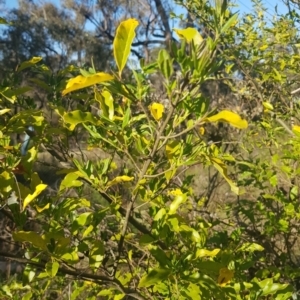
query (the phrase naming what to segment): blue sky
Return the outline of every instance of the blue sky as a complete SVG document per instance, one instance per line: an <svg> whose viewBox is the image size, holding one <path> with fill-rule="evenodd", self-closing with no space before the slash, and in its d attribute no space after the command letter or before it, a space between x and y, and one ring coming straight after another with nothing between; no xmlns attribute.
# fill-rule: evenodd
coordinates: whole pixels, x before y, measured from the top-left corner
<svg viewBox="0 0 300 300"><path fill-rule="evenodd" d="M278 6L278 11L282 13L284 13L287 11L284 4L283 4L281 0L262 0L262 1L267 9L268 9L268 16L269 14L271 19L271 15L275 12L275 7L277 3ZM251 8L251 1L249 0L235 0L237 4L238 4L240 8L239 7L240 12L248 12ZM10 8L17 7L18 5L18 0L6 0L6 6ZM53 2L57 4L61 2L58 0L53 0L50 2Z"/></svg>

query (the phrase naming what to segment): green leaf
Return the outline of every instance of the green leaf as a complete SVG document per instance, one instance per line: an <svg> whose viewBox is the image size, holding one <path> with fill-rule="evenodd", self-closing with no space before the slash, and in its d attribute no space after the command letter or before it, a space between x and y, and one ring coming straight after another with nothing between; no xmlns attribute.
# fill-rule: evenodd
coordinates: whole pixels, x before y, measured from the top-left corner
<svg viewBox="0 0 300 300"><path fill-rule="evenodd" d="M214 158L210 158L210 159L214 166L220 173L228 183L230 186L232 191L238 195L239 195L240 192L239 189L229 177L228 178L227 172L227 168L226 166L220 159L216 158L212 157Z"/></svg>
<svg viewBox="0 0 300 300"><path fill-rule="evenodd" d="M198 249L196 252L196 258L205 257L215 257L220 251L221 250L217 248L217 249L212 250L212 251L204 249Z"/></svg>
<svg viewBox="0 0 300 300"><path fill-rule="evenodd" d="M76 110L71 112L63 114L63 119L65 123L69 124L68 129L72 131L73 131L78 124L84 123L88 123L97 124L97 121L95 117L89 112L83 112L80 110Z"/></svg>
<svg viewBox="0 0 300 300"><path fill-rule="evenodd" d="M151 236L147 234L145 234L141 236L139 240L139 242L141 245L145 244L143 245L152 244L154 242L154 238Z"/></svg>
<svg viewBox="0 0 300 300"><path fill-rule="evenodd" d="M83 183L76 179L80 176L75 172L71 172L73 173L68 173L63 180L60 185L59 191L62 191L68 188L77 187L83 186L82 185Z"/></svg>
<svg viewBox="0 0 300 300"><path fill-rule="evenodd" d="M113 44L114 52L114 56L117 66L119 70L119 76L121 76L122 71L125 66L131 50L131 46L133 41L135 37L135 30L139 23L136 19L129 19L125 21L124 21L118 26Z"/></svg>
<svg viewBox="0 0 300 300"><path fill-rule="evenodd" d="M65 88L62 93L63 96L73 91L74 91L85 88L90 86L104 82L106 82L114 79L114 77L109 74L101 72L95 74L87 77L80 75L76 77L69 80Z"/></svg>
<svg viewBox="0 0 300 300"><path fill-rule="evenodd" d="M235 25L237 23L238 15L239 14L234 14L224 25L221 29L221 33L220 31L221 34L227 31L230 27Z"/></svg>
<svg viewBox="0 0 300 300"><path fill-rule="evenodd" d="M0 24L7 25L9 25L9 23L5 18L1 17L0 18Z"/></svg>
<svg viewBox="0 0 300 300"><path fill-rule="evenodd" d="M45 251L47 250L47 246L46 242L41 236L34 232L30 231L18 231L13 233L13 237L15 241L25 242L29 242L30 243L37 248Z"/></svg>
<svg viewBox="0 0 300 300"><path fill-rule="evenodd" d="M102 93L103 99L104 97L104 102L105 104L108 109L108 118L111 120L115 119L114 118L114 100L111 94L106 90L105 89Z"/></svg>
<svg viewBox="0 0 300 300"><path fill-rule="evenodd" d="M168 53L165 49L161 49L158 56L158 65L160 70L166 79L169 79L173 73L174 72L173 65L173 61Z"/></svg>
<svg viewBox="0 0 300 300"><path fill-rule="evenodd" d="M131 115L131 110L129 105L127 109L126 109L122 124L122 129L124 129L129 123L129 122Z"/></svg>
<svg viewBox="0 0 300 300"><path fill-rule="evenodd" d="M171 263L169 259L164 251L157 247L152 247L154 248L150 249L150 252L152 255L159 263L162 267L166 267L171 265Z"/></svg>
<svg viewBox="0 0 300 300"><path fill-rule="evenodd" d="M168 279L169 275L171 274L171 270L167 269L159 268L158 268L151 270L149 273L142 277L139 283L138 287L140 288L144 287L148 287L155 284Z"/></svg>
<svg viewBox="0 0 300 300"><path fill-rule="evenodd" d="M242 252L247 252L262 251L265 249L260 245L256 243L245 243L238 249L236 250Z"/></svg>
<svg viewBox="0 0 300 300"><path fill-rule="evenodd" d="M46 271L48 275L52 278L54 278L56 275L58 271L59 267L59 263L56 261L52 262L47 262L45 268Z"/></svg>

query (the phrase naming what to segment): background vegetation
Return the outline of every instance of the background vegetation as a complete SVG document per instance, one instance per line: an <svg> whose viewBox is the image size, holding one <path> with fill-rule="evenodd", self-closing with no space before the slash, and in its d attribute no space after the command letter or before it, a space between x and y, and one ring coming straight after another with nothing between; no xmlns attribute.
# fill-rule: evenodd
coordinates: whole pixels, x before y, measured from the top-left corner
<svg viewBox="0 0 300 300"><path fill-rule="evenodd" d="M299 99L299 3L286 0L287 13L271 16L260 1L253 1L253 11L241 16L231 1L176 1L186 9L186 15L176 16L168 1L117 1L63 1L61 7L45 2L21 1L18 9L8 10L1 20L0 53L1 75L0 96L0 213L1 299L283 299L297 299L299 295L299 171L300 140Z"/></svg>

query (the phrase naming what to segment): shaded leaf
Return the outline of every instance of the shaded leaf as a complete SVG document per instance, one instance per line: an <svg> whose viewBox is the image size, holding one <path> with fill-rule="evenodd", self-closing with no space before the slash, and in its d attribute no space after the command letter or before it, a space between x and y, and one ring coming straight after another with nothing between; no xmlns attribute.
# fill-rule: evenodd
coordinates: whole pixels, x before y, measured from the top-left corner
<svg viewBox="0 0 300 300"><path fill-rule="evenodd" d="M142 277L140 281L138 286L139 288L144 287L148 287L155 284L160 282L164 280L167 280L169 275L171 274L171 270L167 269L158 268L150 271L149 273Z"/></svg>

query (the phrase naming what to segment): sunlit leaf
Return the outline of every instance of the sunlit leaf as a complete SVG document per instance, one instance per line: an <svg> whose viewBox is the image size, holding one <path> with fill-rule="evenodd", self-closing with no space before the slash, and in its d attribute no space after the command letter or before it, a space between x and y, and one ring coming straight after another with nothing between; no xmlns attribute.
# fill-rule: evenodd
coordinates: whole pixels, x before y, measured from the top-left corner
<svg viewBox="0 0 300 300"><path fill-rule="evenodd" d="M24 199L23 206L23 210L36 198L39 194L47 188L47 185L45 184L41 184L37 185L33 194L32 194L26 195L28 196Z"/></svg>
<svg viewBox="0 0 300 300"><path fill-rule="evenodd" d="M65 89L63 90L62 95L65 95L73 91L74 91L91 86L103 82L109 81L115 79L109 74L101 72L100 72L93 75L86 77L79 75L76 77L69 80L67 84Z"/></svg>
<svg viewBox="0 0 300 300"><path fill-rule="evenodd" d="M76 179L80 176L74 172L71 173L68 173L62 181L60 185L59 191L63 191L65 189L74 187L78 187L82 185L83 183Z"/></svg>
<svg viewBox="0 0 300 300"><path fill-rule="evenodd" d="M8 108L4 109L1 109L0 111L0 115L6 114L6 113L11 111L11 109L6 109Z"/></svg>
<svg viewBox="0 0 300 300"><path fill-rule="evenodd" d="M113 44L114 52L114 57L119 70L119 75L121 76L122 71L125 66L129 56L131 50L131 46L133 41L135 37L135 30L139 23L136 19L129 19L125 21L124 21L118 26Z"/></svg>
<svg viewBox="0 0 300 300"><path fill-rule="evenodd" d="M54 278L56 275L58 271L59 267L59 263L55 261L53 262L47 262L45 268L48 275L52 278Z"/></svg>
<svg viewBox="0 0 300 300"><path fill-rule="evenodd" d="M203 39L201 35L198 31L198 30L194 28L189 27L185 29L174 29L180 39L184 39L187 43L191 43L193 41L195 45L199 45L203 40Z"/></svg>
<svg viewBox="0 0 300 300"><path fill-rule="evenodd" d="M220 251L220 249L215 249L211 251L210 250L202 249L198 249L196 253L196 257L198 258L203 257L215 257Z"/></svg>
<svg viewBox="0 0 300 300"><path fill-rule="evenodd" d="M246 252L263 251L264 249L265 248L260 245L256 243L245 243L238 249L237 250L237 251Z"/></svg>
<svg viewBox="0 0 300 300"><path fill-rule="evenodd" d="M118 176L111 181L110 180L107 184L107 187L109 187L116 184L123 182L128 182L134 180L134 177L130 177L126 175L122 175L124 176Z"/></svg>
<svg viewBox="0 0 300 300"><path fill-rule="evenodd" d="M25 69L33 66L42 60L42 57L33 57L32 59L24 62L19 66L17 71L19 72Z"/></svg>
<svg viewBox="0 0 300 300"><path fill-rule="evenodd" d="M84 123L88 123L97 124L97 119L89 112L84 112L80 110L76 110L71 112L63 114L63 119L65 123L69 124L68 129L69 127L69 130L73 131L78 124Z"/></svg>
<svg viewBox="0 0 300 300"><path fill-rule="evenodd" d="M178 208L181 204L186 202L187 198L186 194L182 194L180 195L176 195L175 198L170 205L169 214L171 215L176 213Z"/></svg>
<svg viewBox="0 0 300 300"><path fill-rule="evenodd" d="M223 110L217 114L206 119L207 120L210 122L216 122L220 121L229 123L231 125L240 129L244 129L248 127L248 122L240 117L238 114L232 112L227 110Z"/></svg>
<svg viewBox="0 0 300 300"><path fill-rule="evenodd" d="M114 118L114 100L111 94L111 93L106 90L104 90L101 95L102 95L103 99L104 99L104 103L108 110L108 118L111 120L115 119Z"/></svg>

